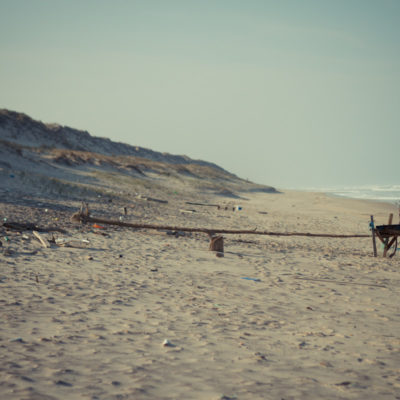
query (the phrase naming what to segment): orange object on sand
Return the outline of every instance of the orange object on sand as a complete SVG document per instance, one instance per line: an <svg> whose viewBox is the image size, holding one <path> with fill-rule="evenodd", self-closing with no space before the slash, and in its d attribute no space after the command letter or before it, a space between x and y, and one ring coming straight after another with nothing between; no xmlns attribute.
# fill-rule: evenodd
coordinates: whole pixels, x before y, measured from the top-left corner
<svg viewBox="0 0 400 400"><path fill-rule="evenodd" d="M99 229L106 229L102 226L97 224L94 224L93 227Z"/></svg>

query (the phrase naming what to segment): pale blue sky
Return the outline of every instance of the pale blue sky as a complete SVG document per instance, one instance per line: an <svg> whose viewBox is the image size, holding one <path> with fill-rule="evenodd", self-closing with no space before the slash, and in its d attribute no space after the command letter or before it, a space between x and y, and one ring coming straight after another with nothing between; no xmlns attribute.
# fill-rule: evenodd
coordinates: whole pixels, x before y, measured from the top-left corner
<svg viewBox="0 0 400 400"><path fill-rule="evenodd" d="M275 0L196 0L130 0L0 0L0 107L24 112L36 119L88 130L91 134L153 149L212 161L244 178L282 188L326 187L335 185L400 184L400 133L400 0Z"/></svg>

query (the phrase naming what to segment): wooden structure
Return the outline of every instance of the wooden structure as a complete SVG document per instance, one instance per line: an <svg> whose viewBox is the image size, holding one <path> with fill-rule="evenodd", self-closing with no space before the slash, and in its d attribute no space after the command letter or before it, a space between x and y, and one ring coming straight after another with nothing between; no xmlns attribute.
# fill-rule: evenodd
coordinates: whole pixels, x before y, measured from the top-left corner
<svg viewBox="0 0 400 400"><path fill-rule="evenodd" d="M374 220L372 215L370 225L372 233L374 256L377 257L376 240L376 236L381 241L384 247L383 253L383 257L387 256L390 249L394 246L393 251L388 257L392 257L396 254L398 242L398 238L400 235L400 224L396 225L392 225L393 219L393 214L390 213L388 223L387 225L374 226Z"/></svg>
<svg viewBox="0 0 400 400"><path fill-rule="evenodd" d="M383 253L383 257L387 256L390 249L394 246L392 252L388 257L393 257L397 251L398 239L400 235L400 224L396 225L386 225L376 226L375 233L379 240L383 243L384 247Z"/></svg>

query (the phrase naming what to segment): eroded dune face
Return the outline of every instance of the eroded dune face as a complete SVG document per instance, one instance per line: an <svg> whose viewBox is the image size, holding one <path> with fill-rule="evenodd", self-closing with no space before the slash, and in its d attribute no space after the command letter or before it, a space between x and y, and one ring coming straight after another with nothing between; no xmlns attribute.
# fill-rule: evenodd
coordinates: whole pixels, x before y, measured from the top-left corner
<svg viewBox="0 0 400 400"><path fill-rule="evenodd" d="M74 197L83 195L91 197L100 195L106 192L111 196L136 193L145 190L159 192L190 190L210 192L231 193L257 190L276 191L272 187L257 185L239 178L214 164L204 161L191 159L185 156L177 156L92 136L88 132L53 124L47 124L34 120L27 115L6 110L0 110L0 178L5 186L23 191L61 195Z"/></svg>

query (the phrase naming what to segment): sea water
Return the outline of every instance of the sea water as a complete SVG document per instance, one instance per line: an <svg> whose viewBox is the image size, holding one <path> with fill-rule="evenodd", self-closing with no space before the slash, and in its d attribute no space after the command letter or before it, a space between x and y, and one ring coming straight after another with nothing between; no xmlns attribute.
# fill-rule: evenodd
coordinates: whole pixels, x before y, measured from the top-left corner
<svg viewBox="0 0 400 400"><path fill-rule="evenodd" d="M307 190L311 190L326 193L330 195L349 198L362 199L380 201L386 202L397 205L400 205L400 185L367 185L363 186L343 187L320 188L309 189Z"/></svg>

